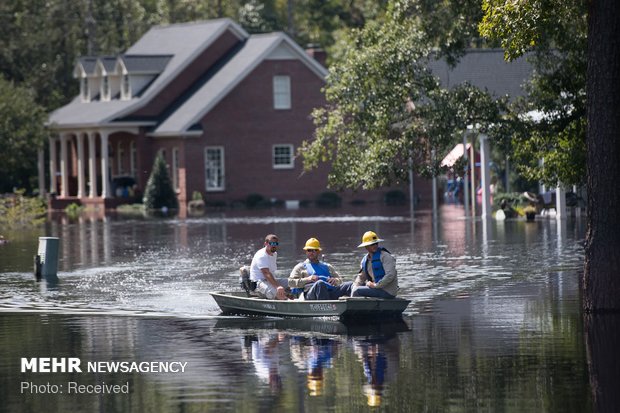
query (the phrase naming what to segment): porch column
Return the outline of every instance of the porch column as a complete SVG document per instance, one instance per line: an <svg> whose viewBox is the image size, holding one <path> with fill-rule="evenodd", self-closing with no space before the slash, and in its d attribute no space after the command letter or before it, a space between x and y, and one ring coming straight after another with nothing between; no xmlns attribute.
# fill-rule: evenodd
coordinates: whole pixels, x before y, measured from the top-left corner
<svg viewBox="0 0 620 413"><path fill-rule="evenodd" d="M76 133L77 145L77 170L78 186L78 190L77 197L82 199L85 195L85 186L84 163L83 133Z"/></svg>
<svg viewBox="0 0 620 413"><path fill-rule="evenodd" d="M487 218L491 218L490 192L489 188L490 182L490 169L489 165L490 159L490 150L489 139L487 135L481 134L479 136L480 142L481 154L480 158L481 160L481 177L482 199L482 211L481 216L483 219Z"/></svg>
<svg viewBox="0 0 620 413"><path fill-rule="evenodd" d="M95 198L97 195L97 184L96 165L96 161L95 140L95 136L94 132L88 132L89 152L89 181L90 185L89 192L89 198Z"/></svg>
<svg viewBox="0 0 620 413"><path fill-rule="evenodd" d="M562 185L558 184L556 188L556 219L560 220L566 218L566 192Z"/></svg>
<svg viewBox="0 0 620 413"><path fill-rule="evenodd" d="M63 133L60 138L61 146L61 157L60 161L61 177L61 192L60 197L65 198L69 196L68 185L68 151L67 146L69 135L65 133Z"/></svg>
<svg viewBox="0 0 620 413"><path fill-rule="evenodd" d="M56 143L57 139L50 136L48 140L50 148L50 166L49 164L50 172L50 187L49 189L50 193L57 194L57 175L56 177L57 169L57 156Z"/></svg>
<svg viewBox="0 0 620 413"><path fill-rule="evenodd" d="M38 179L38 184L39 196L42 197L45 195L44 170L44 152L43 148L39 148L37 152Z"/></svg>
<svg viewBox="0 0 620 413"><path fill-rule="evenodd" d="M109 161L108 144L108 140L109 132L105 131L100 131L101 143L101 157L102 179L102 198L110 198L109 189Z"/></svg>

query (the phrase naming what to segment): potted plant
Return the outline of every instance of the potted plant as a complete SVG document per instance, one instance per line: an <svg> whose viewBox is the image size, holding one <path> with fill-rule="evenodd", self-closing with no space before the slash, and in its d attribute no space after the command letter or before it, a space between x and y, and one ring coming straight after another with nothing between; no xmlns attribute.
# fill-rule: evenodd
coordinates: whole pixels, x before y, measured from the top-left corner
<svg viewBox="0 0 620 413"><path fill-rule="evenodd" d="M523 212L526 217L527 221L533 221L535 218L536 213L536 209L534 206L530 205L529 205L524 208Z"/></svg>

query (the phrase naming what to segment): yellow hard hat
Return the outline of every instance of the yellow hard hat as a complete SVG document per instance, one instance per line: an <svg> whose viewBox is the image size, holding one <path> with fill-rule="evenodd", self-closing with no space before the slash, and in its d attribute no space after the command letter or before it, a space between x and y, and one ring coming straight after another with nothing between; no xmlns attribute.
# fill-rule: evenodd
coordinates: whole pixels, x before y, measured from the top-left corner
<svg viewBox="0 0 620 413"><path fill-rule="evenodd" d="M371 231L366 231L368 232L365 232L362 238L362 243L357 247L364 247L384 241L384 240L379 238L375 232Z"/></svg>
<svg viewBox="0 0 620 413"><path fill-rule="evenodd" d="M303 248L304 250L313 249L321 251L320 243L318 239L314 238L311 238L307 240L305 245Z"/></svg>
<svg viewBox="0 0 620 413"><path fill-rule="evenodd" d="M309 395L312 396L319 396L322 394L323 382L322 378L318 377L314 377L309 374L307 378L307 386L309 391Z"/></svg>
<svg viewBox="0 0 620 413"><path fill-rule="evenodd" d="M370 385L364 385L364 392L367 397L367 402L368 406L372 407L376 407L381 405L382 399L382 390L379 388L374 388Z"/></svg>
<svg viewBox="0 0 620 413"><path fill-rule="evenodd" d="M367 398L367 402L368 406L373 407L377 407L381 405L381 395L377 394L373 394L375 395L368 395Z"/></svg>

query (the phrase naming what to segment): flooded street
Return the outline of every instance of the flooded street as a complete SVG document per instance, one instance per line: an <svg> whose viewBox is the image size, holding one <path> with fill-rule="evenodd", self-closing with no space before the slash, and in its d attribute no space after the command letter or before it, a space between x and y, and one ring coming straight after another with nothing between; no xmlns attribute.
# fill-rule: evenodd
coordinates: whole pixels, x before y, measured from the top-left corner
<svg viewBox="0 0 620 413"><path fill-rule="evenodd" d="M0 247L0 396L7 411L220 411L243 412L274 411L445 411L507 411L586 412L592 409L578 287L578 271L582 270L585 219L490 222L463 219L460 207L444 205L438 222L432 221L429 211L419 211L412 222L406 210L390 208L338 210L295 210L235 211L182 220L109 217L105 219L55 219L39 230L10 234L11 242ZM319 237L327 261L349 280L357 272L362 251L356 248L365 230L376 231L396 258L401 297L412 300L401 322L358 325L346 325L331 319L305 320L254 319L219 316L219 309L208 292L238 289L238 267L248 263L267 233L277 233L281 243L278 260L279 275L283 277L305 256L301 249L308 238ZM78 357L86 367L88 361L187 363L184 372L155 371L46 373L20 372L20 359L24 357ZM39 236L60 237L59 282L34 282L32 263ZM68 382L84 384L128 384L129 394L68 393ZM23 383L58 385L63 394L33 393Z"/></svg>

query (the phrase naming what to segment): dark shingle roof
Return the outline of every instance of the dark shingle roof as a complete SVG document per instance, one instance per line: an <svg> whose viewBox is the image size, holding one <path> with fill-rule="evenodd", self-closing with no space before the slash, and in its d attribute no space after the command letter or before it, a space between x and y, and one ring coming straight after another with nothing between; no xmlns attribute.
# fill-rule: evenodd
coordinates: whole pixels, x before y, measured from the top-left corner
<svg viewBox="0 0 620 413"><path fill-rule="evenodd" d="M129 73L161 73L173 56L171 55L122 55L121 58L126 68Z"/></svg>
<svg viewBox="0 0 620 413"><path fill-rule="evenodd" d="M97 57L89 56L79 57L78 61L81 65L87 75L94 75L97 61Z"/></svg>
<svg viewBox="0 0 620 413"><path fill-rule="evenodd" d="M108 74L113 73L115 72L115 68L117 60L117 56L102 56L98 58L101 62L105 70Z"/></svg>
<svg viewBox="0 0 620 413"><path fill-rule="evenodd" d="M496 96L508 95L512 97L525 95L522 85L531 77L533 68L524 56L511 62L504 61L504 52L500 49L473 49L468 51L454 68L450 68L444 60L433 60L429 65L433 73L440 78L442 86L449 88L467 82L479 88L486 89Z"/></svg>

